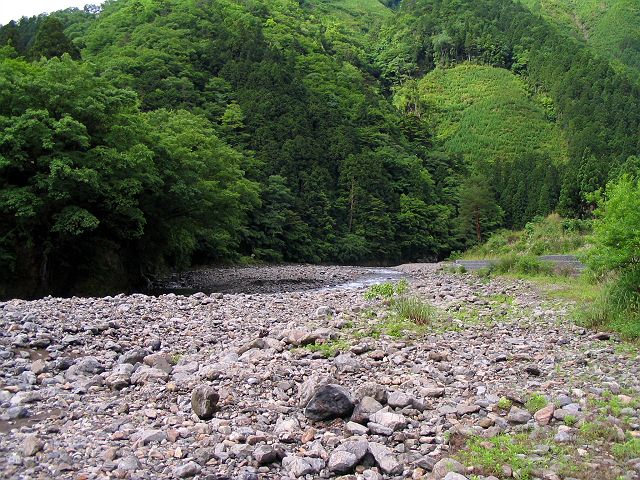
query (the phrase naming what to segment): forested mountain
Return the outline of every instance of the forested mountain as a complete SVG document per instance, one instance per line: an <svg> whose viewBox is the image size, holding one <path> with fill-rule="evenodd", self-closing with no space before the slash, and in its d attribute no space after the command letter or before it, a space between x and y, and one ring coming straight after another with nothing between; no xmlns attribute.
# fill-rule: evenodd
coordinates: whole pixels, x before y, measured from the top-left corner
<svg viewBox="0 0 640 480"><path fill-rule="evenodd" d="M0 30L3 47L0 62L0 228L0 260L7 292L83 292L139 285L159 270L209 262L234 262L250 256L259 260L309 262L385 262L438 258L479 240L494 227L523 225L527 220L557 209L576 216L588 214L592 206L585 196L632 163L639 149L640 87L583 42L561 32L556 25L512 0L412 0L396 1L317 0L110 0L100 9L70 10L10 23Z"/></svg>
<svg viewBox="0 0 640 480"><path fill-rule="evenodd" d="M640 71L640 3L636 0L520 0L535 13L541 15L555 24L563 31L591 46L596 53L609 58L617 65L629 67L633 70Z"/></svg>

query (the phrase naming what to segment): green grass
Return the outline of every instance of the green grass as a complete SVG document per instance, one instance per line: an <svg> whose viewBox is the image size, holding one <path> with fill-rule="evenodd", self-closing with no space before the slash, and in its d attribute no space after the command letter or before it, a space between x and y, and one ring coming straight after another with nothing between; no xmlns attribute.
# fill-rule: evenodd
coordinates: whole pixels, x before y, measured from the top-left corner
<svg viewBox="0 0 640 480"><path fill-rule="evenodd" d="M576 321L590 328L603 328L619 332L623 338L627 340L636 341L640 339L640 288L640 267L621 274L614 274L604 281L593 301L576 312Z"/></svg>
<svg viewBox="0 0 640 480"><path fill-rule="evenodd" d="M507 398L505 397L501 397L497 403L498 408L502 409L503 410L508 410L513 406L513 402Z"/></svg>
<svg viewBox="0 0 640 480"><path fill-rule="evenodd" d="M618 460L622 460L624 461L640 457L640 438L632 438L625 442L613 445L612 450L613 454Z"/></svg>
<svg viewBox="0 0 640 480"><path fill-rule="evenodd" d="M371 300L380 299L390 300L394 297L402 295L408 291L409 285L407 280L403 279L397 282L384 282L372 285L367 290L364 295L365 299Z"/></svg>
<svg viewBox="0 0 640 480"><path fill-rule="evenodd" d="M485 439L478 437L473 437L468 441L464 450L458 452L457 457L464 464L480 468L484 474L496 475L502 477L502 469L504 465L509 465L516 472L521 480L530 480L534 466L533 462L525 457L531 450L529 438L524 434L507 435L503 434L489 439Z"/></svg>
<svg viewBox="0 0 640 480"><path fill-rule="evenodd" d="M587 246L591 227L590 222L579 220L565 219L556 214L552 214L543 219L530 222L521 231L513 231L505 230L495 233L484 243L464 252L461 258L470 259L493 259L507 256L522 255L535 256L549 254L574 254L579 253Z"/></svg>
<svg viewBox="0 0 640 480"><path fill-rule="evenodd" d="M525 404L525 408L532 414L545 407L548 405L548 400L544 395L536 393L531 396L530 397Z"/></svg>
<svg viewBox="0 0 640 480"><path fill-rule="evenodd" d="M408 320L418 325L427 325L431 323L437 315L437 311L434 307L414 296L408 296L399 298L393 301L392 308L393 313L401 320Z"/></svg>
<svg viewBox="0 0 640 480"><path fill-rule="evenodd" d="M578 420L576 416L574 415L569 414L564 417L563 422L566 426L572 427L576 425Z"/></svg>
<svg viewBox="0 0 640 480"><path fill-rule="evenodd" d="M563 162L566 157L566 146L561 131L555 124L541 102L531 95L523 81L507 70L483 65L463 64L450 68L437 68L426 75L419 83L419 93L426 105L426 111L431 113L431 120L435 132L435 140L451 154L460 154L472 165L513 161L531 152L547 155L555 162ZM399 90L398 95L404 94Z"/></svg>
<svg viewBox="0 0 640 480"><path fill-rule="evenodd" d="M319 352L326 358L330 358L336 356L339 352L345 351L349 349L350 345L346 340L340 339L332 340L321 343L311 344L304 347L306 349L312 352Z"/></svg>
<svg viewBox="0 0 640 480"><path fill-rule="evenodd" d="M584 422L579 429L580 436L585 440L589 441L604 440L610 442L614 441L617 437L615 429L611 425L606 423L603 421L595 421L591 422Z"/></svg>

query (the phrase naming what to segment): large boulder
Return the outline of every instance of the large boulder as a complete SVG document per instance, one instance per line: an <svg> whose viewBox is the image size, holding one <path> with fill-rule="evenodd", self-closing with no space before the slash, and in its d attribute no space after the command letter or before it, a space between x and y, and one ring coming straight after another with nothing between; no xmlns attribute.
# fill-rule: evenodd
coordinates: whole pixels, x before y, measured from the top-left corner
<svg viewBox="0 0 640 480"><path fill-rule="evenodd" d="M348 416L352 413L354 406L350 393L340 385L334 384L319 386L307 405L304 411L305 416L311 420L317 421L328 420Z"/></svg>

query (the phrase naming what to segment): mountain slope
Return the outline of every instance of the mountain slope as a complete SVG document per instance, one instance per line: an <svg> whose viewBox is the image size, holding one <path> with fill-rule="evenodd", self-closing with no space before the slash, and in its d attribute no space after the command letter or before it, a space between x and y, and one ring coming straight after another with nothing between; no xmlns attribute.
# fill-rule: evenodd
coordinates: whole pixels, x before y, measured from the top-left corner
<svg viewBox="0 0 640 480"><path fill-rule="evenodd" d="M616 65L630 67L636 74L640 73L640 3L636 0L520 0L533 12L541 15L545 18L556 24L564 31L575 36L591 46L596 53L612 60Z"/></svg>
<svg viewBox="0 0 640 480"><path fill-rule="evenodd" d="M486 163L513 162L521 156L534 153L548 157L556 164L566 159L566 146L560 130L554 121L552 108L545 111L541 103L546 97L541 100L529 95L526 84L512 73L504 69L480 65L464 64L451 68L437 68L421 79L418 88L429 111L433 111L432 118L436 140L442 143L447 152L462 155L469 163L478 165Z"/></svg>

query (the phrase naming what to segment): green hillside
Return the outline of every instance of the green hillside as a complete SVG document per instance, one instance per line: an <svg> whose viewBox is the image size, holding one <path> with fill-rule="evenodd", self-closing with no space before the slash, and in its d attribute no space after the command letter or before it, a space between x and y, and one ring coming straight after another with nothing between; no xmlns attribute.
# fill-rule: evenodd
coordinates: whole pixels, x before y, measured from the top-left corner
<svg viewBox="0 0 640 480"><path fill-rule="evenodd" d="M443 145L447 152L461 155L472 164L507 162L511 163L520 157L532 153L544 155L557 163L566 159L566 146L560 130L554 122L553 108L543 102L550 101L546 96L531 96L524 81L507 70L488 66L464 64L452 68L438 68L427 74L419 83L420 93L432 118L436 140Z"/></svg>
<svg viewBox="0 0 640 480"><path fill-rule="evenodd" d="M599 54L611 59L615 64L640 70L640 3L636 0L520 0L534 12L540 14L560 26L563 31L567 32L584 41L589 45Z"/></svg>

